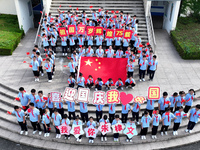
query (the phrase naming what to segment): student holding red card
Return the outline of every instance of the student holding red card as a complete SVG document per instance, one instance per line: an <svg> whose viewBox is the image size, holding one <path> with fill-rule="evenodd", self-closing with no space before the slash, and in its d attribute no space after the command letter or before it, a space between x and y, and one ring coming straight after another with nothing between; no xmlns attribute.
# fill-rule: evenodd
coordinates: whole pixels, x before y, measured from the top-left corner
<svg viewBox="0 0 200 150"><path fill-rule="evenodd" d="M12 114L15 114L17 118L17 120L21 128L20 134L23 134L25 130L25 135L28 135L27 123L26 122L25 114L23 110L20 110L22 109L17 106L14 106L14 111L12 111ZM10 112L9 114L11 114Z"/></svg>
<svg viewBox="0 0 200 150"><path fill-rule="evenodd" d="M180 107L184 105L182 104L186 101L184 100L185 92L184 91L180 91L179 93L179 97L178 95L175 106L175 111L179 110Z"/></svg>
<svg viewBox="0 0 200 150"><path fill-rule="evenodd" d="M180 125L182 121L183 116L184 117L187 117L187 114L183 112L183 107L182 106L178 108L180 109L173 114L178 118L174 120L173 133L173 135L178 135L177 129L178 130Z"/></svg>
<svg viewBox="0 0 200 150"><path fill-rule="evenodd" d="M161 136L163 136L163 131L165 131L165 135L167 135L167 132L168 128L171 124L171 120L172 118L177 119L177 117L172 113L171 113L169 108L167 108L165 113L162 114L162 123L161 132Z"/></svg>
<svg viewBox="0 0 200 150"><path fill-rule="evenodd" d="M16 99L17 101L19 99L21 103L23 109L25 112L28 108L29 95L26 93L23 87L20 87L19 90L19 92Z"/></svg>
<svg viewBox="0 0 200 150"><path fill-rule="evenodd" d="M161 114L160 116L159 111L157 108L153 111L152 120L152 139L157 139L156 135L157 133L158 127L161 120Z"/></svg>
<svg viewBox="0 0 200 150"><path fill-rule="evenodd" d="M45 108L46 109L47 100L48 98L43 96L43 91L38 91L38 96L37 94L36 98L37 107L40 111L41 118L44 113Z"/></svg>
<svg viewBox="0 0 200 150"><path fill-rule="evenodd" d="M38 109L34 107L34 103L30 103L29 105L29 109L26 110L28 111L24 112L29 114L31 124L33 128L33 136L37 131L38 129L39 131L39 135L43 134L42 133L42 131L40 125L40 113ZM36 127L37 125L37 129L36 131Z"/></svg>
<svg viewBox="0 0 200 150"><path fill-rule="evenodd" d="M36 79L34 80L39 82L39 64L37 60L36 61L36 57L35 55L31 61L29 66L32 67L33 73L35 78Z"/></svg>
<svg viewBox="0 0 200 150"><path fill-rule="evenodd" d="M173 111L175 106L176 100L178 96L178 93L176 92L174 93L173 94L169 99L170 99L171 106L170 104L170 109L173 114Z"/></svg>
<svg viewBox="0 0 200 150"><path fill-rule="evenodd" d="M50 63L50 59L48 57L46 60L45 66L44 66L46 70L48 78L48 82L52 82L52 79L53 67L52 63Z"/></svg>
<svg viewBox="0 0 200 150"><path fill-rule="evenodd" d="M159 99L158 104L158 108L161 115L167 110L167 107L168 109L170 105L170 101L168 97L168 93L167 92L163 92L163 96Z"/></svg>
<svg viewBox="0 0 200 150"><path fill-rule="evenodd" d="M190 112L190 114L188 118L189 118L189 120L187 128L185 131L186 132L187 132L191 133L196 124L197 123L200 116L200 110L199 112L200 107L199 103L197 106L196 104L196 107L191 109Z"/></svg>

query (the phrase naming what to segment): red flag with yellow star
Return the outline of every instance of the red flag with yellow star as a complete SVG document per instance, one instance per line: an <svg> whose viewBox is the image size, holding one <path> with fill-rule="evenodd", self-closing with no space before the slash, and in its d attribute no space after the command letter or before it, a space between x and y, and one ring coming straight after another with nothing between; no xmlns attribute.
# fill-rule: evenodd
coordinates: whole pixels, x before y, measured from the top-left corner
<svg viewBox="0 0 200 150"><path fill-rule="evenodd" d="M102 78L102 79L104 83L110 78L112 78L114 83L119 79L117 78L121 78L124 83L127 77L126 70L127 62L127 58L106 58L88 57L81 57L79 65L79 74L80 72L82 73L85 80L87 80L89 75L92 75L94 80L95 81L98 77Z"/></svg>

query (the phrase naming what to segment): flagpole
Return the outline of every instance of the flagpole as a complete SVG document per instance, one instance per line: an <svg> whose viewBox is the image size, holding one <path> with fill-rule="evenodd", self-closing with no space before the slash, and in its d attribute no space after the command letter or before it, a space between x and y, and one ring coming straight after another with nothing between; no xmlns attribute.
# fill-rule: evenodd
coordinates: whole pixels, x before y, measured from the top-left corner
<svg viewBox="0 0 200 150"><path fill-rule="evenodd" d="M81 59L82 55L79 60L78 70L77 77L77 82L78 80L80 68Z"/></svg>

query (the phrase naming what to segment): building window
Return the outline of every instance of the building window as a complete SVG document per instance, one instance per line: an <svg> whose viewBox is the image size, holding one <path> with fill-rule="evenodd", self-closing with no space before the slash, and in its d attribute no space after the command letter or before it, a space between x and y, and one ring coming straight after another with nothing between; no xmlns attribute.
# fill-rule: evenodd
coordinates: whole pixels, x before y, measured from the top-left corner
<svg viewBox="0 0 200 150"><path fill-rule="evenodd" d="M173 8L173 2L171 6L170 17L170 22L172 18Z"/></svg>

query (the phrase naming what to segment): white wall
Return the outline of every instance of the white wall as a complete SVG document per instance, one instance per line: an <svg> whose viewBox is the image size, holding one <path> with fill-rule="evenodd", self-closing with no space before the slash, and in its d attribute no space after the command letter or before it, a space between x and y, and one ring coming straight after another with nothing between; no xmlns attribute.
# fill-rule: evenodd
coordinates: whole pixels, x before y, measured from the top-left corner
<svg viewBox="0 0 200 150"><path fill-rule="evenodd" d="M48 14L49 13L52 0L43 0L43 4L45 12L46 13Z"/></svg>
<svg viewBox="0 0 200 150"><path fill-rule="evenodd" d="M18 18L19 25L20 29L22 25L25 33L29 30L29 29L34 27L33 20L33 16L32 5L31 0L15 0L15 4ZM29 9L28 2L30 2L30 6L31 6Z"/></svg>
<svg viewBox="0 0 200 150"><path fill-rule="evenodd" d="M168 13L164 15L163 28L164 29L166 29L169 34L170 32L170 31L175 29L177 22L178 14L180 5L180 1L170 1L168 6L168 10L165 12ZM172 12L171 19L170 21L170 17L172 5L173 3L173 8Z"/></svg>
<svg viewBox="0 0 200 150"><path fill-rule="evenodd" d="M16 15L17 14L14 0L0 0L0 13L5 14L11 14Z"/></svg>

